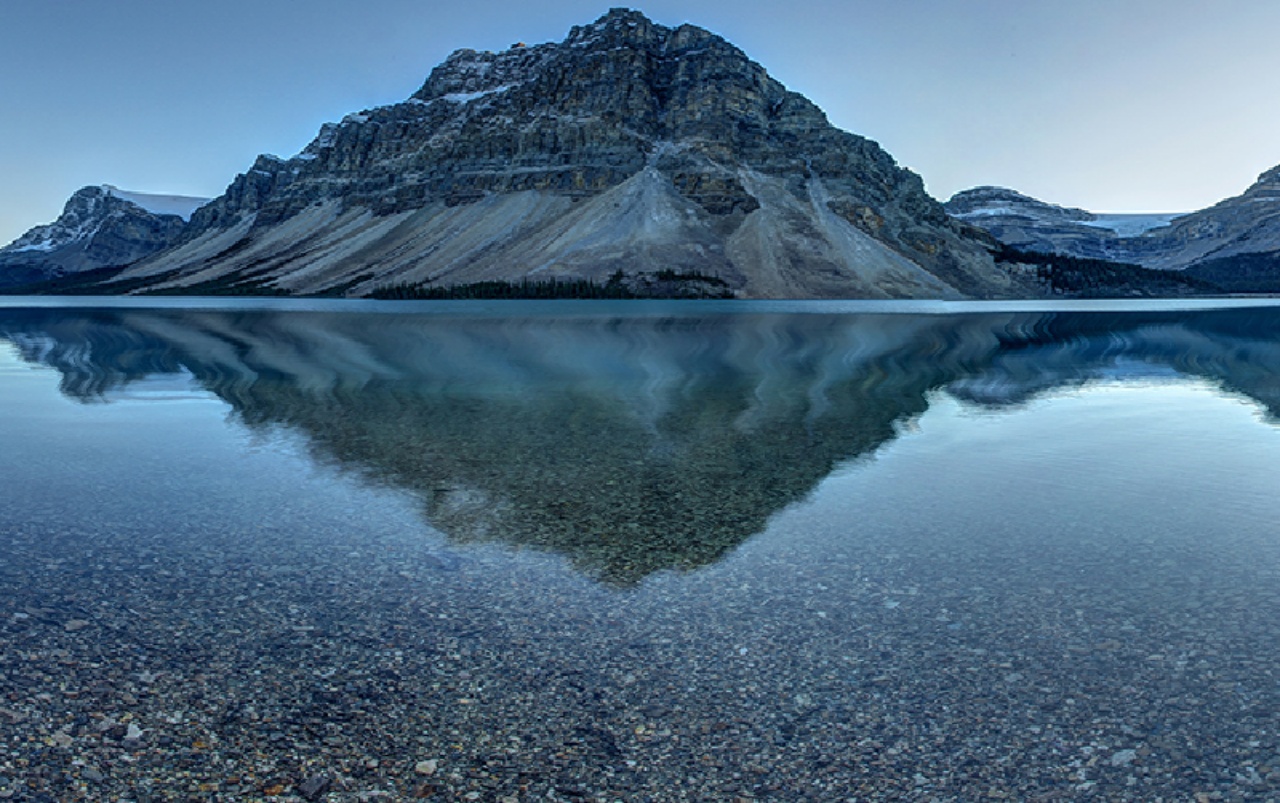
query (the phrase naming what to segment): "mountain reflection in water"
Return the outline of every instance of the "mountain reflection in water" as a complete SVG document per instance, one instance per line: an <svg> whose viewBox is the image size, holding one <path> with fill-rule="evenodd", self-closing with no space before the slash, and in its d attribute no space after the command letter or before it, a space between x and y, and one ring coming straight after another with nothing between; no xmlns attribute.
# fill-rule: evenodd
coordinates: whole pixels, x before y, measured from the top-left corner
<svg viewBox="0 0 1280 803"><path fill-rule="evenodd" d="M1066 312L933 315L899 314L709 314L644 317L615 313L523 316L517 305L512 316L253 311L101 309L0 310L0 333L25 360L59 370L63 394L84 402L109 401L135 383L169 375L188 376L225 401L248 428L287 427L305 435L315 458L417 495L429 523L457 542L488 540L555 550L581 570L609 584L632 585L656 570L696 568L713 562L762 529L772 515L809 494L836 466L880 448L927 408L935 391L993 408L1021 403L1039 393L1105 379L1177 375L1202 378L1255 400L1272 419L1280 410L1280 319L1273 308L1167 312Z"/></svg>

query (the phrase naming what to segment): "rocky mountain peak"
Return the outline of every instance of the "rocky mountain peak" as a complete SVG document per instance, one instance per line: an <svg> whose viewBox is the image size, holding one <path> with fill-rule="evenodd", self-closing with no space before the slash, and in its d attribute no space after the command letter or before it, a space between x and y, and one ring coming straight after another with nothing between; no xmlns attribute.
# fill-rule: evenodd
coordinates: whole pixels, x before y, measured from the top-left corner
<svg viewBox="0 0 1280 803"><path fill-rule="evenodd" d="M203 200L178 196L156 196L127 192L110 185L90 185L72 193L55 222L32 228L12 243L0 249L0 286L26 283L91 269L127 265L171 245L184 227L183 215L163 213L164 209L188 210Z"/></svg>
<svg viewBox="0 0 1280 803"><path fill-rule="evenodd" d="M7 252L37 251L50 252L92 237L111 219L161 217L137 202L139 194L122 191L111 185L90 185L78 190L69 197L59 217L52 223L35 227L1 250Z"/></svg>
<svg viewBox="0 0 1280 803"><path fill-rule="evenodd" d="M1251 203L1263 202L1267 203L1280 202L1280 165L1261 174L1256 181L1241 197Z"/></svg>
<svg viewBox="0 0 1280 803"><path fill-rule="evenodd" d="M1008 188L988 185L976 187L956 193L944 205L948 213L962 220L997 215L1029 215L1044 219L1063 221L1093 221L1097 216L1083 209L1061 206L1045 202Z"/></svg>
<svg viewBox="0 0 1280 803"><path fill-rule="evenodd" d="M715 276L747 296L942 296L1008 294L1018 281L994 265L983 241L951 221L918 179L872 141L834 128L817 106L783 86L733 44L697 26L665 27L630 9L616 8L557 43L513 46L500 52L459 49L431 72L421 88L403 103L363 110L324 126L303 152L290 159L261 157L218 198L194 214L181 246L140 270L208 276L243 269L283 290L364 293L388 284L441 284L552 277L599 280L614 273L682 270Z"/></svg>
<svg viewBox="0 0 1280 803"><path fill-rule="evenodd" d="M615 45L625 42L653 44L660 43L670 32L669 28L656 24L642 13L625 7L614 7L591 24L583 26L573 26L564 43L572 47L582 47L596 44Z"/></svg>
<svg viewBox="0 0 1280 803"><path fill-rule="evenodd" d="M500 53L462 49L454 52L440 65L433 70L421 89L412 96L413 100L428 102L460 95L475 95L505 89L528 80L536 71L538 64L548 55L551 45L526 46L518 45Z"/></svg>
<svg viewBox="0 0 1280 803"><path fill-rule="evenodd" d="M1261 174L1257 179L1256 184L1261 185L1280 185L1280 166L1276 166Z"/></svg>

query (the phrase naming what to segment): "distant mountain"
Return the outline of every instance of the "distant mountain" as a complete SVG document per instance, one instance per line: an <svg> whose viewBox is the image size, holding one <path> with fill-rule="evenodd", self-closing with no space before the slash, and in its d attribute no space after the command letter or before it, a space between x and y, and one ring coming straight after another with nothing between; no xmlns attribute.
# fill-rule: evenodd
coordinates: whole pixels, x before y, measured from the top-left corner
<svg viewBox="0 0 1280 803"><path fill-rule="evenodd" d="M603 281L612 275L686 271L713 277L744 297L971 297L1035 295L1016 274L993 262L985 236L950 219L916 177L870 140L834 128L814 104L787 89L725 39L691 25L666 28L633 11L615 8L590 26L574 27L562 43L518 45L500 53L459 50L433 71L421 89L405 102L367 110L325 126L302 152L290 159L262 156L219 197L196 212L176 245L127 269L113 286L121 289L311 293L367 295L379 288L561 278Z"/></svg>
<svg viewBox="0 0 1280 803"><path fill-rule="evenodd" d="M0 286L24 284L96 269L129 265L174 243L193 211L209 199L180 196L153 195L123 191L110 185L84 187L71 196L58 219L52 223L33 228L0 251Z"/></svg>
<svg viewBox="0 0 1280 803"><path fill-rule="evenodd" d="M1209 208L1185 214L1103 215L1049 204L1008 189L984 186L955 194L944 207L956 219L984 229L1006 245L1016 249L1138 264L1146 268L1185 271L1189 277L1210 281L1227 290L1242 292L1280 292L1280 166L1261 175L1256 183L1239 196L1228 198Z"/></svg>
<svg viewBox="0 0 1280 803"><path fill-rule="evenodd" d="M1122 244L1128 239L1168 225L1178 214L1123 215L1100 215L1081 209L1054 205L1006 188L983 186L957 193L945 205L946 210L955 218L985 230L1006 245L1025 251L1062 254L1091 259L1114 259L1120 261L1131 261Z"/></svg>

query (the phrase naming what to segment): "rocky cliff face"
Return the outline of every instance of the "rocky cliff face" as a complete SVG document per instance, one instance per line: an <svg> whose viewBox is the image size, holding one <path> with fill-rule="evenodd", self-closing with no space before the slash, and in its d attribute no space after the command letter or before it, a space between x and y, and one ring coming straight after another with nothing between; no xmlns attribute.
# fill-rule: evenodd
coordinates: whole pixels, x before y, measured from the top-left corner
<svg viewBox="0 0 1280 803"><path fill-rule="evenodd" d="M206 199L153 196L124 192L108 185L86 187L73 194L56 222L33 228L11 244L0 249L0 286L24 284L97 268L123 266L133 263L174 243L185 224L182 214L165 212L196 205Z"/></svg>
<svg viewBox="0 0 1280 803"><path fill-rule="evenodd" d="M315 140L291 160L262 156L219 197L196 213L178 246L126 272L129 280L151 277L161 287L244 281L297 293L339 290L357 296L390 284L461 284L485 280L564 277L601 279L617 271L691 270L720 277L745 297L939 297L1020 295L1027 291L993 262L977 232L950 219L919 181L873 142L834 128L816 106L776 81L729 42L695 26L664 27L635 12L617 8L591 25L573 28L564 42L494 52L459 51L448 57L408 101L355 114L323 127Z"/></svg>
<svg viewBox="0 0 1280 803"><path fill-rule="evenodd" d="M1182 215L1102 215L1051 205L1003 188L983 187L959 193L946 203L946 210L958 219L984 229L1003 242L1019 249L1135 263L1149 268L1185 270L1227 285L1242 266L1276 264L1272 271L1280 278L1280 171L1276 168L1261 175L1255 184L1239 196L1229 198L1209 208ZM1245 286L1230 289L1251 289Z"/></svg>

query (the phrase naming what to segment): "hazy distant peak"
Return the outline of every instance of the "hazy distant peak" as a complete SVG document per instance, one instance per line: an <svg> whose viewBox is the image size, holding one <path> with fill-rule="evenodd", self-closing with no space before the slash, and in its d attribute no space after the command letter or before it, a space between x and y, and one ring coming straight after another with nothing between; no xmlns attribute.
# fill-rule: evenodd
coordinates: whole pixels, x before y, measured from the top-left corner
<svg viewBox="0 0 1280 803"><path fill-rule="evenodd" d="M973 218L1018 214L1050 218L1062 221L1091 221L1097 216L1083 209L1059 206L1032 197L1008 188L988 185L958 192L946 202L945 207L952 216L969 221Z"/></svg>

